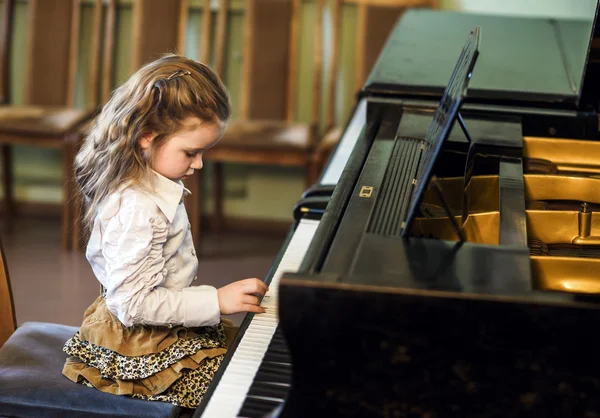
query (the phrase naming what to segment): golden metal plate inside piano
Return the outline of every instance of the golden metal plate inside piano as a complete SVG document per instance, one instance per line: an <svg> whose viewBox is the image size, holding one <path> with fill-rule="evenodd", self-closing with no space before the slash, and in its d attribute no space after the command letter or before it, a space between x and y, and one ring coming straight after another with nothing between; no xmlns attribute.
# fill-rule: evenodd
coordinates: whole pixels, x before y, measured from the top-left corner
<svg viewBox="0 0 600 418"><path fill-rule="evenodd" d="M470 214L464 226L464 233L467 242L471 242L494 245L498 245L499 241L499 212ZM458 241L458 237L447 217L437 217L435 218L418 218L414 220L412 231L412 236L417 236L428 237L451 241ZM461 222L461 216L454 217L459 225Z"/></svg>
<svg viewBox="0 0 600 418"><path fill-rule="evenodd" d="M534 251L547 254L530 256L532 273L535 288L542 290L548 290L590 294L600 294L600 218L587 211L535 211L527 210L527 216L528 236L531 249L536 241L545 248L536 248ZM569 254L579 254L579 256L559 256L565 252ZM559 250L551 251L552 246L558 246Z"/></svg>
<svg viewBox="0 0 600 418"><path fill-rule="evenodd" d="M558 175L533 175L524 175L525 193L527 201L534 201L557 200L585 202L600 204L600 178L590 177L582 177Z"/></svg>
<svg viewBox="0 0 600 418"><path fill-rule="evenodd" d="M534 288L541 290L561 291L573 293L592 294L600 294L600 259L586 259L566 257L530 256L531 268Z"/></svg>
<svg viewBox="0 0 600 418"><path fill-rule="evenodd" d="M591 211L592 206L600 204L600 142L567 139L524 137L523 157L530 160L525 165L525 171L545 174L524 174L526 201L531 202L567 202L546 207L565 210L527 210L527 232L529 241L532 276L535 289L590 294L600 294L600 215ZM539 204L531 207L538 208Z"/></svg>
<svg viewBox="0 0 600 418"><path fill-rule="evenodd" d="M546 161L551 162L559 174L570 173L579 173L589 175L600 174L600 142L596 141L532 137L523 137L523 156L526 158Z"/></svg>
<svg viewBox="0 0 600 418"><path fill-rule="evenodd" d="M499 211L499 175L487 175L485 176L473 176L470 184L468 188L470 213L478 213ZM464 177L453 177L451 178L439 178L438 180L444 195L445 199L449 206L456 214L460 214L462 206L462 200L464 184ZM429 187L424 194L423 201L424 204L439 207L439 213L442 213L441 203L433 190Z"/></svg>
<svg viewBox="0 0 600 418"><path fill-rule="evenodd" d="M600 236L600 213L594 213L591 217L591 228L588 234L580 234L580 216L578 211L550 211L526 210L527 228L527 234L529 239L537 239L542 241L547 244L578 244L575 239L582 235L587 235L593 237ZM599 246L600 242L590 241L588 245Z"/></svg>
<svg viewBox="0 0 600 418"><path fill-rule="evenodd" d="M499 176L495 175L473 176L468 188L470 215L464 226L465 239L469 242L497 245L499 234L499 194L498 190ZM447 216L438 197L432 189L428 187L423 198L422 210L427 213L427 217L416 218L413 224L412 231L413 236L428 237L451 241L458 241L458 237ZM458 224L461 224L462 202L464 183L464 177L453 177L451 178L439 178L438 180L446 201Z"/></svg>

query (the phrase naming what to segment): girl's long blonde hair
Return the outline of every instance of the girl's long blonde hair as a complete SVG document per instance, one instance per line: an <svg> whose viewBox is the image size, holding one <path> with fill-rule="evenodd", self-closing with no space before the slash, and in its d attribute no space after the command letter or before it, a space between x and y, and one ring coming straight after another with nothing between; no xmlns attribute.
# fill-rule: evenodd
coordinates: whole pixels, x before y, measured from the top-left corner
<svg viewBox="0 0 600 418"><path fill-rule="evenodd" d="M168 138L182 127L182 121L189 117L196 117L203 121L216 120L225 122L229 119L231 111L229 96L227 90L217 75L205 65L184 57L169 54L142 67L123 84L115 90L92 125L75 160L75 179L85 203L84 223L88 230L92 227L97 208L104 198L122 185L136 185L149 173L152 155ZM142 150L138 140L148 133L156 133L149 153Z"/></svg>

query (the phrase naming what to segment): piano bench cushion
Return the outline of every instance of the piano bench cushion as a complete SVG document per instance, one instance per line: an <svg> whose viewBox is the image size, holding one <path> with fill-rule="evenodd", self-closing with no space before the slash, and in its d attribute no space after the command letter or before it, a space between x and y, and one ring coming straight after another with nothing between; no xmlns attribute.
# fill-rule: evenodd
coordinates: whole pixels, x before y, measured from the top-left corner
<svg viewBox="0 0 600 418"><path fill-rule="evenodd" d="M67 356L62 350L64 344L78 329L74 327L49 323L29 322L19 327L0 349L0 417L82 417L178 417L182 411L188 411L168 403L140 400L122 396L111 395L83 385L74 383L62 375L62 369Z"/></svg>

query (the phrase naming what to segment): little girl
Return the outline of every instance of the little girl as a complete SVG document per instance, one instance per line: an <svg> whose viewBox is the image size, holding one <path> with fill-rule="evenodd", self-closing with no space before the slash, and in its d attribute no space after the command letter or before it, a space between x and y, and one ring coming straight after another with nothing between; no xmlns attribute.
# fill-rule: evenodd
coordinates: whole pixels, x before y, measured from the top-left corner
<svg viewBox="0 0 600 418"><path fill-rule="evenodd" d="M76 159L75 166L76 179L87 205L85 220L91 233L85 255L103 288L102 295L86 310L81 328L63 347L69 356L62 373L71 380L113 394L168 402L192 409L199 404L227 349L234 330L221 321L220 315L241 312L264 313L258 298L266 293L267 285L255 278L242 280L218 289L210 286L190 286L195 279L198 265L183 199L189 192L181 181L202 167L202 154L220 141L230 114L230 103L226 89L216 74L204 65L181 56L167 55L141 68L125 83L115 90L95 121Z"/></svg>

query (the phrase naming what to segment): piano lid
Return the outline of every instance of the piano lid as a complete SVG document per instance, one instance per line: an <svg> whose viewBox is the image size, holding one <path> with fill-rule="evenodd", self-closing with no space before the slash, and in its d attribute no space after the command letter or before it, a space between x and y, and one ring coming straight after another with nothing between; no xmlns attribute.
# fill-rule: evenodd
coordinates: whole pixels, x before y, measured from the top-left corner
<svg viewBox="0 0 600 418"><path fill-rule="evenodd" d="M449 135L456 119L462 102L465 96L479 52L480 32L481 28L476 26L475 30L471 31L455 65L446 88L434 115L425 138L422 144L413 184L416 185L411 196L405 220L402 224L402 235L406 236L410 230L411 224L419 209L423 194L428 184L437 158L444 142ZM398 132L397 136L402 134Z"/></svg>
<svg viewBox="0 0 600 418"><path fill-rule="evenodd" d="M477 71L470 83L468 101L473 102L570 109L579 108L599 5L597 2L588 20L538 18L485 15L415 9L404 14L392 32L364 86L363 93L415 97L440 97L445 86L454 58L464 39L463 34L475 26L480 26L484 32L485 53L479 58ZM600 93L596 92L596 100L588 101L596 104L600 99Z"/></svg>

